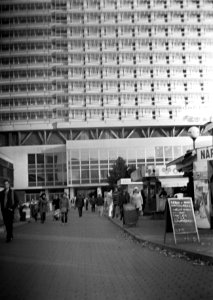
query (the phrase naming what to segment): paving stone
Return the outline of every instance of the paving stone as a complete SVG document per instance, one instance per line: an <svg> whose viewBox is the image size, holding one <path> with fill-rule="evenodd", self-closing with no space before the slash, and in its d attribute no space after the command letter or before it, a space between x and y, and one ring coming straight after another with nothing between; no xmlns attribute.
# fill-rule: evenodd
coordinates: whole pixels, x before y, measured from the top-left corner
<svg viewBox="0 0 213 300"><path fill-rule="evenodd" d="M79 218L76 210L72 210L69 215L69 223L62 227L59 222L55 222L49 217L45 224L31 222L15 228L15 240L7 245L1 237L0 242L0 266L1 270L0 291L0 300L11 300L15 299L26 300L73 300L140 300L160 300L165 299L180 300L213 299L213 291L211 281L213 277L213 270L212 266L194 265L189 261L164 255L159 251L152 251L124 235L122 231L105 217L100 218L97 214L93 214L89 212L84 212L83 217Z"/></svg>

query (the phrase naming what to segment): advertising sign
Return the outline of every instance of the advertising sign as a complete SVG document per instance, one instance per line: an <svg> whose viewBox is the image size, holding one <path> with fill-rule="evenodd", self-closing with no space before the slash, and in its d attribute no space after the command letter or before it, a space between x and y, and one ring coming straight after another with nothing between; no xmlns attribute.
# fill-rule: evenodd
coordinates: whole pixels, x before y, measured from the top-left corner
<svg viewBox="0 0 213 300"><path fill-rule="evenodd" d="M211 221L210 223L211 215L211 198L213 194L211 191L212 182L211 178L213 178L213 160L209 158L211 158L213 151L213 147L208 147L206 148L198 149L197 157L197 161L194 161L193 166L194 188L194 206L196 222L198 228L207 229L211 229Z"/></svg>
<svg viewBox="0 0 213 300"><path fill-rule="evenodd" d="M198 228L206 229L210 229L210 212L209 193L209 187L208 180L194 180L194 193L195 203L194 205L196 222Z"/></svg>
<svg viewBox="0 0 213 300"><path fill-rule="evenodd" d="M197 149L197 159L200 160L204 161L207 160L213 160L213 147L204 147L206 148Z"/></svg>
<svg viewBox="0 0 213 300"><path fill-rule="evenodd" d="M183 235L196 234L197 236L198 241L199 241L199 237L197 228L196 223L193 206L191 197L184 197L182 198L169 198L168 201L171 219L174 237L175 243L176 245L177 240L177 238L176 240L177 235Z"/></svg>

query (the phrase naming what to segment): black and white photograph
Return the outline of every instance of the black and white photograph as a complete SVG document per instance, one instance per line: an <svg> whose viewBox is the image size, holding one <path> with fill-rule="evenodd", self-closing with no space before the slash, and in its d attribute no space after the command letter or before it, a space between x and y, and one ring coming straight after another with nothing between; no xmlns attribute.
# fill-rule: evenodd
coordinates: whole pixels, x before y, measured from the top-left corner
<svg viewBox="0 0 213 300"><path fill-rule="evenodd" d="M213 295L213 122L213 0L0 0L0 300L213 300Z"/></svg>

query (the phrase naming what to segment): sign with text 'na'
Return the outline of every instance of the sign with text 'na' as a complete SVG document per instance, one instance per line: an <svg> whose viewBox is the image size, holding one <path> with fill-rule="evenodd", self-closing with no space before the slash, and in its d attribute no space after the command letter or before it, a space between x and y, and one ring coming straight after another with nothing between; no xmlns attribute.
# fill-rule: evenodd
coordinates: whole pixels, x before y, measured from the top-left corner
<svg viewBox="0 0 213 300"><path fill-rule="evenodd" d="M200 161L209 160L213 160L213 147L207 147L203 148L197 149L197 160Z"/></svg>

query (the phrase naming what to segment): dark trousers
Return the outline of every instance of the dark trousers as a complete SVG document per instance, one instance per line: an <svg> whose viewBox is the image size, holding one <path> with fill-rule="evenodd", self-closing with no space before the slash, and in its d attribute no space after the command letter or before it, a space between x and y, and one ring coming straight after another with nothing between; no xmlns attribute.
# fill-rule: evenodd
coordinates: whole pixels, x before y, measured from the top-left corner
<svg viewBox="0 0 213 300"><path fill-rule="evenodd" d="M92 205L91 207L91 211L94 212L95 212L95 205Z"/></svg>
<svg viewBox="0 0 213 300"><path fill-rule="evenodd" d="M124 217L124 211L123 206L120 206L120 219L121 221Z"/></svg>
<svg viewBox="0 0 213 300"><path fill-rule="evenodd" d="M41 223L44 223L46 219L46 212L42 212L41 215Z"/></svg>
<svg viewBox="0 0 213 300"><path fill-rule="evenodd" d="M80 217L82 217L82 213L83 207L78 207L79 218Z"/></svg>
<svg viewBox="0 0 213 300"><path fill-rule="evenodd" d="M61 215L61 222L63 223L67 223L68 217L68 212L62 212Z"/></svg>
<svg viewBox="0 0 213 300"><path fill-rule="evenodd" d="M13 211L7 210L5 210L2 212L4 224L6 228L7 238L7 240L11 240L9 239L13 238L13 223L14 215Z"/></svg>
<svg viewBox="0 0 213 300"><path fill-rule="evenodd" d="M116 216L117 219L118 215L116 212L116 208L119 206L117 204L113 204L112 217L113 218Z"/></svg>

